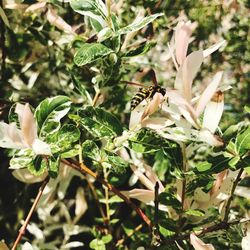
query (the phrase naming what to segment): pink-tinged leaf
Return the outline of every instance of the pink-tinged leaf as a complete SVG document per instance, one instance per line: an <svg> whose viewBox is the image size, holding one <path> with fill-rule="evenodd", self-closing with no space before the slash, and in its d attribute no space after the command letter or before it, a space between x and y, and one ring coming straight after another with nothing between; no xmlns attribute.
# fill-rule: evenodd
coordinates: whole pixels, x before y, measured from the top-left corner
<svg viewBox="0 0 250 250"><path fill-rule="evenodd" d="M28 169L24 168L26 169L18 169L13 171L12 174L15 178L22 182L30 184L35 183L42 182L47 176L48 175L47 172L46 172L39 176L35 176L28 171Z"/></svg>
<svg viewBox="0 0 250 250"><path fill-rule="evenodd" d="M68 33L72 33L73 31L72 27L67 23L59 16L57 15L56 11L50 8L49 8L46 15L47 19L50 23L52 25L63 31Z"/></svg>
<svg viewBox="0 0 250 250"><path fill-rule="evenodd" d="M18 103L16 106L15 112L18 114L21 130L23 137L24 142L28 145L27 146L31 147L32 144L37 136L37 129L35 120L33 114L30 109L29 106L28 102L24 105Z"/></svg>
<svg viewBox="0 0 250 250"><path fill-rule="evenodd" d="M200 239L193 233L191 233L190 236L190 242L194 248L196 250L215 250L212 244L207 244L205 243Z"/></svg>
<svg viewBox="0 0 250 250"><path fill-rule="evenodd" d="M224 145L224 142L217 136L213 135L210 131L206 129L201 129L203 130L199 131L198 139L201 141L206 143L212 146L214 146L219 147Z"/></svg>
<svg viewBox="0 0 250 250"><path fill-rule="evenodd" d="M29 12L42 11L46 5L47 3L47 1L40 1L42 2L38 2L29 6L25 11L25 12Z"/></svg>
<svg viewBox="0 0 250 250"><path fill-rule="evenodd" d="M159 105L163 102L164 98L162 94L160 93L156 93L153 97L153 98L147 106L144 111L142 115L141 120L142 121L148 116L149 116L155 112L159 107Z"/></svg>
<svg viewBox="0 0 250 250"><path fill-rule="evenodd" d="M221 91L217 91L211 100L211 101L208 102L204 111L204 114L202 127L208 129L212 132L210 133L214 133L217 128L221 118L223 112L224 106L224 95Z"/></svg>
<svg viewBox="0 0 250 250"><path fill-rule="evenodd" d="M183 95L187 101L191 101L192 97L192 91L191 93L193 81L197 74L204 59L202 49L198 51L192 52L192 53L188 55L179 69L176 76L175 83L175 88L179 90Z"/></svg>
<svg viewBox="0 0 250 250"><path fill-rule="evenodd" d="M136 166L132 165L131 164L131 168L136 176L137 176L141 183L146 186L149 190L154 190L154 183L152 183L152 181L141 172Z"/></svg>
<svg viewBox="0 0 250 250"><path fill-rule="evenodd" d="M186 58L189 41L191 35L194 28L195 28L196 24L189 21L185 23L182 21L178 23L175 29L175 43L176 59L179 65L181 65L185 59Z"/></svg>
<svg viewBox="0 0 250 250"><path fill-rule="evenodd" d="M155 185L157 181L159 184L159 192L163 192L164 191L164 187L156 174L153 170L152 167L148 166L150 165L145 164L144 167L146 171L145 173L147 177L151 180L151 182Z"/></svg>
<svg viewBox="0 0 250 250"><path fill-rule="evenodd" d="M216 179L210 192L210 195L216 194L220 188L223 182L224 178L226 175L228 171L229 170L225 170L221 172L216 175Z"/></svg>
<svg viewBox="0 0 250 250"><path fill-rule="evenodd" d="M203 51L203 54L204 58L208 56L217 50L224 44L225 44L225 40L223 40L215 44L207 49Z"/></svg>
<svg viewBox="0 0 250 250"><path fill-rule="evenodd" d="M211 99L215 93L222 78L223 72L221 71L216 73L212 81L203 92L202 95L201 95L196 108L196 115L199 116L203 111L207 104Z"/></svg>
<svg viewBox="0 0 250 250"><path fill-rule="evenodd" d="M7 124L3 122L0 122L0 147L7 148L8 148L20 149L28 147L23 143L22 137L22 134L20 130L18 129L17 128L15 124Z"/></svg>
<svg viewBox="0 0 250 250"><path fill-rule="evenodd" d="M125 195L127 198L131 198L136 199L146 204L151 202L154 201L154 191L145 189L133 189L129 191L121 191L121 193Z"/></svg>

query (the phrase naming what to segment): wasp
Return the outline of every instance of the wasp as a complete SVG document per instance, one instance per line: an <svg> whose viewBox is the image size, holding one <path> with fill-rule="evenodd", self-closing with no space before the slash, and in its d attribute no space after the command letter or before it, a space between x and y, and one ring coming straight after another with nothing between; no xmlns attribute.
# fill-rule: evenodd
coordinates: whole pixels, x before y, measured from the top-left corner
<svg viewBox="0 0 250 250"><path fill-rule="evenodd" d="M131 103L131 111L135 109L142 101L148 98L153 98L153 97L157 92L162 94L164 96L166 93L166 89L163 88L157 85L158 86L151 86L144 88L140 88L137 94L132 98Z"/></svg>
<svg viewBox="0 0 250 250"><path fill-rule="evenodd" d="M159 86L156 77L156 75L153 69L151 69L146 73L149 74L150 74L152 79L153 84L152 86L139 88L139 90L136 95L132 98L131 103L131 111L135 109L142 101L148 98L153 98L153 97L157 92L162 94L164 96L166 93L166 89ZM139 86L143 86L141 84L132 82L122 81L123 83L135 85Z"/></svg>

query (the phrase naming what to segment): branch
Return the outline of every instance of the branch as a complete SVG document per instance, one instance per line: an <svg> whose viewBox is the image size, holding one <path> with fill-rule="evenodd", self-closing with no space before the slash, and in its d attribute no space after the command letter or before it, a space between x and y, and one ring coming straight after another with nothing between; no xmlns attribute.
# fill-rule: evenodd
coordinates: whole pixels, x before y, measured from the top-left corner
<svg viewBox="0 0 250 250"><path fill-rule="evenodd" d="M240 180L242 174L244 170L243 168L241 169L240 170L233 184L229 199L228 199L225 209L225 213L223 221L226 222L228 221L229 214L230 210L230 206L233 199L233 196L238 183Z"/></svg>
<svg viewBox="0 0 250 250"><path fill-rule="evenodd" d="M15 250L17 247L17 246L22 238L22 237L25 233L27 227L31 217L40 199L45 187L49 180L49 177L47 177L43 182L36 197L34 202L26 218L24 223L21 228L20 227L19 233L11 250Z"/></svg>
<svg viewBox="0 0 250 250"><path fill-rule="evenodd" d="M112 185L106 181L102 179L95 173L85 165L82 163L76 162L76 161L71 159L69 160L64 160L63 158L62 162L67 165L75 169L83 174L88 174L93 177L99 182L108 188L108 190L112 192L118 196L126 202L130 207L136 211L136 212L150 228L152 227L150 219L145 215L143 211L139 208L129 199L124 195L117 189Z"/></svg>
<svg viewBox="0 0 250 250"><path fill-rule="evenodd" d="M203 236L208 233L220 230L227 230L229 227L237 224L250 222L250 219L245 219L247 220L236 220L229 222L221 221L221 222L217 224L203 229L200 233L196 233L197 236L199 237ZM165 243L163 244L175 244L175 241L182 240L188 240L190 236L190 232L185 234L184 234L172 237L172 238L162 241Z"/></svg>

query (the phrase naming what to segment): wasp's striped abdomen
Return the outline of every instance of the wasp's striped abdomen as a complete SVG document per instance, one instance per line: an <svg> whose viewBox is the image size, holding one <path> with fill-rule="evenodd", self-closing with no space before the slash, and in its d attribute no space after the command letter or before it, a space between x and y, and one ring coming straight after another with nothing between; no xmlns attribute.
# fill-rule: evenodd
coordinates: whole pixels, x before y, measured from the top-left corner
<svg viewBox="0 0 250 250"><path fill-rule="evenodd" d="M131 110L135 109L144 99L151 98L153 97L155 93L159 92L160 93L164 96L166 92L166 90L165 89L160 87L161 86L149 86L151 87L144 88L140 88L138 93L132 98L131 103Z"/></svg>

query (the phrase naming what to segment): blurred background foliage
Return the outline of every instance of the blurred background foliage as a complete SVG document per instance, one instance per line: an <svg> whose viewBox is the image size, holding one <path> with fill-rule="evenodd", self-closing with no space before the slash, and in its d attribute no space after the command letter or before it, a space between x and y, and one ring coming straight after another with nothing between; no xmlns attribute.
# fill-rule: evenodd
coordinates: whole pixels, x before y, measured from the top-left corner
<svg viewBox="0 0 250 250"><path fill-rule="evenodd" d="M147 54L136 58L129 63L125 62L120 62L123 66L116 72L111 73L112 77L105 82L105 102L100 105L111 111L123 120L127 120L129 111L126 105L132 97L133 87L127 87L121 84L114 84L118 79L140 81L149 86L151 80L141 74L145 69L153 67L156 72L159 83L166 87L172 87L174 82L174 75L173 66L167 51L167 44L171 42L174 27L180 19L196 21L197 27L192 36L196 38L189 49L205 48L224 37L226 45L221 53L214 53L203 66L202 72L196 79L197 83L203 78L207 79L214 72L221 70L225 71L224 84L233 86L225 95L226 111L222 118L221 127L225 128L232 124L245 119L243 112L243 107L250 102L250 58L249 1L245 0L238 1L234 0L226 1L213 0L209 1L180 0L176 1L170 0L141 0L135 1L112 1L123 3L116 10L121 26L125 26L133 21L140 10L145 13L165 13L164 17L159 18L138 33L133 41L148 39L156 42L156 46ZM74 50L81 41L85 41L94 34L89 23L85 21L84 17L74 13L67 2L53 0L48 2L67 23L73 26L78 26L76 38L70 34L66 34L50 24L46 18L46 9L36 12L24 13L24 9L3 8L9 20L10 28L1 23L1 29L5 31L1 35L1 51L6 57L1 66L0 120L7 120L8 111L13 103L19 101L28 102L35 107L46 97L58 95L66 95L76 102L82 103L84 99L79 91L75 89L77 80L84 84L84 88L94 95L94 89L99 77L91 78L96 74L87 67L79 68L73 65ZM84 180L76 174L72 179L65 196L54 195L59 199L52 209L55 216L52 220L42 223L38 215L33 215L34 236L29 231L25 237L30 240L38 240L39 231L54 226L46 241L67 241L67 237L74 238L73 234L65 236L65 232L70 231L65 227L70 225L70 221L74 216L74 199L80 187L86 188L85 193L89 209L77 223L84 226L75 230L82 232L77 237L86 242L91 241L93 233L98 239L98 233L106 229L101 226L93 230L93 225L98 225L98 218L94 217L100 213L87 184L88 180ZM9 160L6 156L6 151L1 148L0 157L1 161L0 172L0 238L5 239L8 244L14 241L20 225L20 220L24 219L32 203L30 198L35 196L40 184L27 185L15 180L8 169ZM149 236L138 233L131 249L140 241L151 242ZM121 219L124 214L131 212L126 205L122 205L116 216ZM124 189L131 173L126 173L120 184ZM124 230L130 231L135 227L128 222L123 225ZM245 210L248 205L243 200L239 202L239 209ZM32 0L26 0L20 3L28 6L36 2ZM160 164L162 152L158 152L154 157ZM5 0L3 6L16 2ZM240 249L238 245L227 249ZM198 83L197 88L206 88ZM70 208L68 212L64 212L66 207ZM139 220L132 222L139 225ZM124 89L132 89L130 93Z"/></svg>

